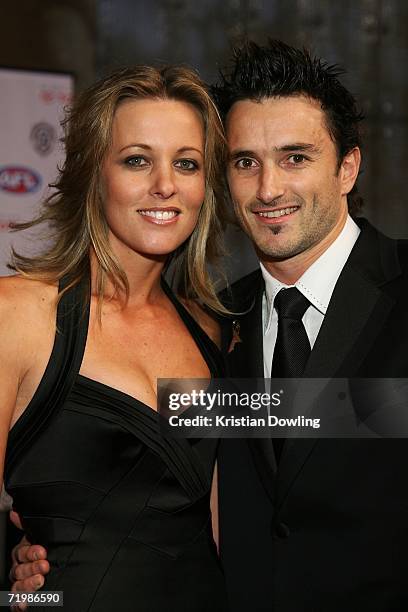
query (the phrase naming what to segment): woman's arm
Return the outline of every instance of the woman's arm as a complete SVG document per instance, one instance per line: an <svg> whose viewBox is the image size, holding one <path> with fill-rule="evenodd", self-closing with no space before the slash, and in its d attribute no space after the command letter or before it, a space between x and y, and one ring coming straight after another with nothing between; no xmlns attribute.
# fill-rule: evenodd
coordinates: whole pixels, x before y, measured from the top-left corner
<svg viewBox="0 0 408 612"><path fill-rule="evenodd" d="M40 380L51 350L55 326L55 306L56 288L42 283L16 277L0 278L0 484L3 480L4 460L8 434L10 427L25 409ZM13 551L13 565L10 575L10 580L19 580L13 584L13 590L34 591L44 583L43 575L49 571L48 561L41 560L46 558L45 550L40 546L30 546L24 537L22 541ZM17 514L12 512L11 517L15 525L21 529L21 524Z"/></svg>
<svg viewBox="0 0 408 612"><path fill-rule="evenodd" d="M0 491L2 488L5 453L9 429L16 406L19 386L23 371L22 365L25 354L18 314L21 306L17 302L17 296L14 296L12 279L2 278L0 282Z"/></svg>
<svg viewBox="0 0 408 612"><path fill-rule="evenodd" d="M4 277L0 282L0 400L0 490L3 486L3 478L5 454L8 434L16 406L19 388L23 372L22 365L25 353L21 335L21 322L19 323L19 311L21 307L17 300L18 296L14 294L15 287L12 280Z"/></svg>

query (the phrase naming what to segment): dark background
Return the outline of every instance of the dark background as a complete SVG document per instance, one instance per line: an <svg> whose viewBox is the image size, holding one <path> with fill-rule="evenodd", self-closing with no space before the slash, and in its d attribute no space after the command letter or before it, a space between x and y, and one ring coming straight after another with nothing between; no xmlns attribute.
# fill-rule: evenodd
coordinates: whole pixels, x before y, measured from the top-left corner
<svg viewBox="0 0 408 612"><path fill-rule="evenodd" d="M366 203L364 214L386 233L395 237L408 235L408 205L405 186L405 162L408 156L408 2L404 0L319 0L21 0L2 4L0 26L0 65L75 72L79 90L110 69L127 64L161 62L182 62L194 65L208 81L215 80L219 66L224 65L231 47L246 35L261 43L269 36L278 37L291 44L307 46L329 61L341 63L350 72L343 80L359 100L366 114L366 129L363 170L359 181Z"/></svg>

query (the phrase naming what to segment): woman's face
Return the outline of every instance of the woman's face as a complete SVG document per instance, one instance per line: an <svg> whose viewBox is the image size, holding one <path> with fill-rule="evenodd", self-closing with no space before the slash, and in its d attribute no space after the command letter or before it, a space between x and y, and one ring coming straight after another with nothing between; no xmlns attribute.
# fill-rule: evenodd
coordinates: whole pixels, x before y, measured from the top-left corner
<svg viewBox="0 0 408 612"><path fill-rule="evenodd" d="M204 131L202 119L197 111L187 103L171 100L144 99L122 101L115 112L112 129L112 145L104 161L102 172L102 197L106 219L109 227L110 241L116 255L120 257L128 256L135 252L148 256L165 256L172 252L188 238L196 225L205 192L204 151Z"/></svg>

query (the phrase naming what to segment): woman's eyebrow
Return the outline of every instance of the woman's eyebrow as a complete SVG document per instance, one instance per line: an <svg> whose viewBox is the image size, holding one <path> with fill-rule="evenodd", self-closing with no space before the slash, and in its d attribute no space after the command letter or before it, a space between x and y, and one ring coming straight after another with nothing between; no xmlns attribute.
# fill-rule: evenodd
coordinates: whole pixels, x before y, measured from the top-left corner
<svg viewBox="0 0 408 612"><path fill-rule="evenodd" d="M151 151L152 147L146 144L142 143L131 143L121 148L119 152L121 152L129 148L140 148L142 149ZM203 155L203 151L193 146L183 146L177 150L177 153L182 153L188 151L195 151L201 155L202 157Z"/></svg>

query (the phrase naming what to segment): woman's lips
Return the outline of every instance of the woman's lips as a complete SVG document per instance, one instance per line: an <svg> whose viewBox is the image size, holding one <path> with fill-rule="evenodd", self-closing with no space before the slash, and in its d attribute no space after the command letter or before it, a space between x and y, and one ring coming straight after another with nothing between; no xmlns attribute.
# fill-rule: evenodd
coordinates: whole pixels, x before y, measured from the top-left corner
<svg viewBox="0 0 408 612"><path fill-rule="evenodd" d="M139 209L137 212L148 222L160 225L166 225L174 223L177 219L180 213L179 209L163 209L153 208L151 209Z"/></svg>

